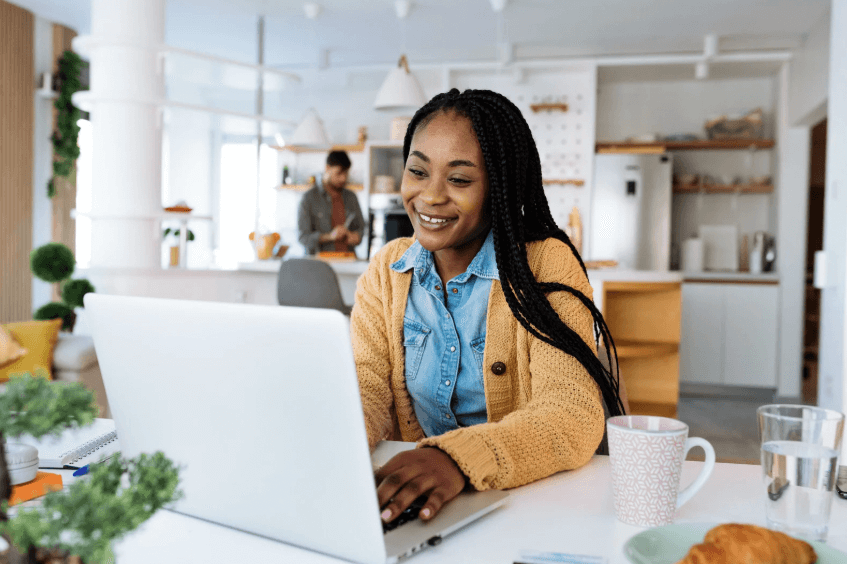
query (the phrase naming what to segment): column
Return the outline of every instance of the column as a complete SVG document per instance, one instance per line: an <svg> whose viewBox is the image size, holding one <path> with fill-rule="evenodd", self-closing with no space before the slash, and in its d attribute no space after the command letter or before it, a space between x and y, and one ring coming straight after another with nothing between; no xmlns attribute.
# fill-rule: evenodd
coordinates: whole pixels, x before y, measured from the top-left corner
<svg viewBox="0 0 847 564"><path fill-rule="evenodd" d="M81 106L90 109L93 139L92 208L92 244L91 267L132 268L158 268L160 263L161 167L161 117L158 102L163 99L164 82L158 49L164 44L165 0L92 0L92 36L76 38L74 47L90 59L90 91L80 96Z"/></svg>

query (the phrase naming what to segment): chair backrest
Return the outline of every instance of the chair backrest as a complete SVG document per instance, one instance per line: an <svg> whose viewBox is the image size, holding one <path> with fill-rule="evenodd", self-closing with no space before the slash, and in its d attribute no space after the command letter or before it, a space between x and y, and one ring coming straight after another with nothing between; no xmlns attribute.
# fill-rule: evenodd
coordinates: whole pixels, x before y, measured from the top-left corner
<svg viewBox="0 0 847 564"><path fill-rule="evenodd" d="M630 414L630 410L624 382L622 378L619 379L619 391L626 414ZM597 355L602 364L607 370L611 370L607 356L607 350L602 343L598 348ZM604 434L600 444L595 454L609 455L608 438L604 423ZM605 420L610 417L610 412L605 402L601 397L601 403L603 404Z"/></svg>
<svg viewBox="0 0 847 564"><path fill-rule="evenodd" d="M336 273L330 266L321 260L302 258L292 258L282 261L280 268L278 280L278 301L280 305L303 307L335 309L349 316L351 308L345 305L341 294L340 287Z"/></svg>

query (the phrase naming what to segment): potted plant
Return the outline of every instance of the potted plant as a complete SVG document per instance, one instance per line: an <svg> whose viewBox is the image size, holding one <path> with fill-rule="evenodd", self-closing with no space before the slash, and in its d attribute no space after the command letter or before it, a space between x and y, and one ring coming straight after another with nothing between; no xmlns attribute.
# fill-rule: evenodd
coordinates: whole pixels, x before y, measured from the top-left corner
<svg viewBox="0 0 847 564"><path fill-rule="evenodd" d="M65 244L53 242L43 245L32 251L30 258L31 270L36 277L47 282L59 284L62 302L51 302L40 307L34 313L33 318L37 320L63 319L62 330L72 331L78 314L75 308L84 308L83 297L87 293L96 291L94 287L89 280L83 278L79 279L69 279L74 271L76 262L72 251Z"/></svg>
<svg viewBox="0 0 847 564"><path fill-rule="evenodd" d="M11 490L4 448L4 436L13 438L25 433L37 438L49 434L57 434L68 428L83 426L93 421L96 411L93 393L80 385L51 382L42 377L26 374L10 378L0 398L0 532L10 545L7 560L13 563L34 564L81 562L85 564L101 564L114 561L111 546L113 542L139 526L159 509L180 497L178 468L160 452L128 459L119 456L92 466L88 478L76 482L63 490L47 493L40 506L17 510L10 518L8 504Z"/></svg>
<svg viewBox="0 0 847 564"><path fill-rule="evenodd" d="M163 236L170 248L169 263L170 266L179 266L180 260L180 250L179 241L181 230L178 228L171 228L169 227L163 230ZM188 228L186 235L186 241L189 242L195 240L195 234Z"/></svg>

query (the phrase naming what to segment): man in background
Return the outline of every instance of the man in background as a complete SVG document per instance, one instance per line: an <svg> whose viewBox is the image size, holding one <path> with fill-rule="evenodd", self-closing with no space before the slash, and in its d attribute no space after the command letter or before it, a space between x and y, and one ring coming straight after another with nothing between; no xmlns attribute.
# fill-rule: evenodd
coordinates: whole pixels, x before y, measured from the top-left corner
<svg viewBox="0 0 847 564"><path fill-rule="evenodd" d="M316 254L322 251L349 252L362 241L365 223L356 195L346 187L351 161L345 151L332 151L327 155L325 171L320 181L304 194L299 207L298 220L299 240L309 254Z"/></svg>

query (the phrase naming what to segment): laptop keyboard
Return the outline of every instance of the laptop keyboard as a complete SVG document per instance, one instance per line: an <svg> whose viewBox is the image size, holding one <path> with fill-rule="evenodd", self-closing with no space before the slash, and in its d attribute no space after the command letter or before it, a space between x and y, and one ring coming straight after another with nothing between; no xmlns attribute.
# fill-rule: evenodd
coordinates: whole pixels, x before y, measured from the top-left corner
<svg viewBox="0 0 847 564"><path fill-rule="evenodd" d="M406 510L405 510L393 520L389 522L383 522L383 530L384 534L389 532L404 524L412 521L418 518L418 515L429 497L425 495L414 500Z"/></svg>

